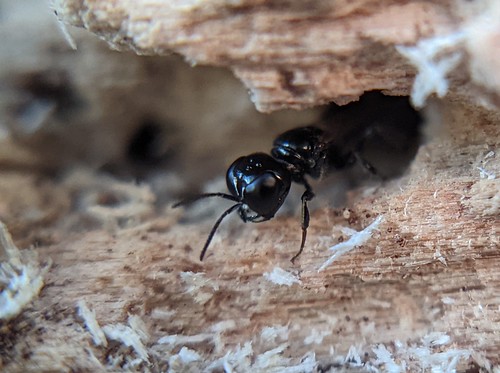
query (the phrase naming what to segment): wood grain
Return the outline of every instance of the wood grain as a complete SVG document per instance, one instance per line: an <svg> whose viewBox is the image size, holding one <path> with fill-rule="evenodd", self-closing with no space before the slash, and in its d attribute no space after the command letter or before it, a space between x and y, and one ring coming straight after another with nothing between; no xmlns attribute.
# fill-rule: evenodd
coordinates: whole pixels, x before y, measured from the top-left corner
<svg viewBox="0 0 500 373"><path fill-rule="evenodd" d="M496 154L484 165L484 157L498 145L497 118L489 113L448 102L440 108L446 128L454 131L444 140L436 139L421 148L408 174L401 179L352 192L346 209L320 208L313 212L306 250L294 266L288 261L296 251L300 235L297 216L283 216L263 224L247 225L234 221L219 232L205 261L201 264L197 258L209 228L209 224L179 224L180 211L168 210L164 216L149 218L142 224L119 228L59 234L56 243L38 248L42 260L52 258L54 263L39 299L20 318L31 320L32 325L15 344L15 352L30 347L30 356L22 362L24 368L47 367L54 355L58 362L76 369L106 368L106 359L115 355L135 356L132 349L125 353L117 347L94 347L82 321L75 313L76 302L83 300L95 313L100 325L126 324L130 315L138 315L147 324L148 336L145 341L150 357L149 369L157 371L169 365L165 361L186 346L205 357L195 368L201 369L246 342L252 341L255 357L271 348L260 336L265 327L286 326L286 354L297 363L304 354L312 352L323 367L332 362L331 348L344 357L352 346L357 346L366 362L375 361L373 349L381 344L395 352L398 342L416 346L431 333L439 332L449 337L451 343L436 346L437 351L475 351L471 358L461 360L461 370L473 363L486 368L499 364L500 277L495 269L499 262L499 180L480 178L479 165L498 175L500 163ZM361 230L380 215L384 219L373 237L319 273L318 269L329 256L328 247L348 238L342 228ZM301 283L289 287L273 284L266 277L277 266L297 276ZM160 338L174 335L184 338L177 343L159 344ZM190 340L194 335L203 339L196 341ZM17 356L11 349L8 356ZM475 133L474 142L469 135Z"/></svg>

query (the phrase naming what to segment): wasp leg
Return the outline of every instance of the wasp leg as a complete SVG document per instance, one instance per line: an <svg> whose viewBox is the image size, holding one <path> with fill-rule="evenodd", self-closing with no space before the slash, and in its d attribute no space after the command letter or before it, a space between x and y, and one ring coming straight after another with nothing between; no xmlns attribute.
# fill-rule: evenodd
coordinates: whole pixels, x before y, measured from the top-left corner
<svg viewBox="0 0 500 373"><path fill-rule="evenodd" d="M314 198L314 194L311 187L308 182L304 179L302 182L306 189L302 195L301 199L302 203L301 224L302 232L302 236L300 248L298 252L290 259L293 264L298 257L299 257L302 252L305 245L307 233L307 229L309 225L310 219L309 209L306 203Z"/></svg>

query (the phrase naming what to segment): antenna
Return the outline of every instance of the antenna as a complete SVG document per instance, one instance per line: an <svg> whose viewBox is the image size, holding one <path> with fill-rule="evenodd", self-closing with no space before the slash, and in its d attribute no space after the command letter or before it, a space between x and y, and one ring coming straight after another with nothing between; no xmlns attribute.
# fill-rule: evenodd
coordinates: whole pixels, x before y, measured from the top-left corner
<svg viewBox="0 0 500 373"><path fill-rule="evenodd" d="M189 197L179 202L175 203L172 207L175 208L182 206L191 204L201 199L213 197L219 197L230 200L236 202L240 202L239 199L231 195L224 193L205 193L203 194L198 195L191 197Z"/></svg>
<svg viewBox="0 0 500 373"><path fill-rule="evenodd" d="M203 261L205 255L209 245L219 226L224 218L242 205L242 203L241 202L232 206L223 213L218 219L212 228L210 232L206 242L201 252L200 257L200 261Z"/></svg>
<svg viewBox="0 0 500 373"><path fill-rule="evenodd" d="M189 197L171 206L174 208L191 204L201 199L213 197L218 197L233 201L237 203L226 210L222 214L218 219L212 228L207 239L203 248L200 255L200 261L203 261L204 257L209 246L219 226L224 218L238 208L243 204L239 199L229 194L223 193L207 193Z"/></svg>

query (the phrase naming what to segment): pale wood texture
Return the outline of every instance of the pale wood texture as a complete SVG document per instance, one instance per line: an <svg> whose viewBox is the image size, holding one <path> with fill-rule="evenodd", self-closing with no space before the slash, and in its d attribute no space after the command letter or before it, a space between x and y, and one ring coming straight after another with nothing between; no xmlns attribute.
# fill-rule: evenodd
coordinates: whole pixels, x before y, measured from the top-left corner
<svg viewBox="0 0 500 373"><path fill-rule="evenodd" d="M100 325L124 323L131 314L140 316L148 333L144 340L152 371L164 370L184 345L203 356L203 360L183 365L197 371L248 341L253 341L254 359L282 342L287 344L286 355L295 365L306 352L315 352L317 360L325 367L334 360L329 354L332 345L338 355L345 356L351 346L357 346L365 362L376 361L372 349L382 343L393 352L395 342L419 345L427 334L440 332L450 337L450 344L434 346L434 353L466 349L472 356L460 360L459 371L471 363L490 369L499 363L500 276L496 270L499 263L499 188L497 179L481 178L478 166L497 175L500 171L499 155L490 153L498 144L498 116L452 103L440 103L440 120L449 135L422 147L409 173L402 179L352 194L346 210L325 208L314 211L306 250L294 266L288 261L297 248L299 233L297 216L281 217L262 224L244 225L236 221L221 231L204 263L198 261L199 249L207 235L208 224L184 225L176 223L181 212L169 209L162 218L153 218L153 212L134 217L129 228L113 226L129 215L95 201L89 203L87 216L109 216L102 222L109 229L67 233L69 228L49 229L50 234L38 249L42 261L52 257L54 263L39 299L10 326L17 332L3 361L9 371L35 370L55 366L76 369L110 369L109 356L118 356L118 360L137 357L137 353L112 344L107 347L92 346L92 338L75 312L76 303L82 300L94 311ZM317 270L329 256L327 248L340 240L342 226L360 230L380 215L385 218L371 239L321 272ZM280 287L265 278L276 266L296 275L302 283ZM269 326L286 326L287 336L263 342L260 333ZM152 201L147 198L131 198L130 206L146 212ZM159 339L170 334L189 339L171 345L158 343ZM427 359L405 359L410 369L424 368ZM140 192L130 187L130 196ZM68 192L61 186L60 197ZM101 215L95 215L99 206L103 211ZM188 341L196 335L202 340ZM82 216L72 223L81 224ZM339 365L348 370L348 362ZM147 369L143 362L137 369ZM21 359L22 351L30 352Z"/></svg>
<svg viewBox="0 0 500 373"><path fill-rule="evenodd" d="M447 0L438 2L393 0L380 2L369 0L347 1L273 1L247 0L234 2L215 0L199 2L169 1L134 1L118 0L96 1L74 0L55 0L54 6L60 18L66 22L83 27L101 36L115 47L131 49L145 54L180 53L189 63L226 66L232 69L251 91L253 102L260 111L271 111L282 108L303 108L333 101L343 104L356 99L365 91L376 89L400 95L409 93L415 76L415 68L394 48L399 45L414 45L427 38L460 33L460 41L451 50L465 51L467 60L452 76L452 86L470 99L474 99L474 91L478 90L491 101L499 103L500 82L496 79L500 49L495 41L500 33L500 26L495 19L500 13L500 7L493 1L468 2Z"/></svg>
<svg viewBox="0 0 500 373"><path fill-rule="evenodd" d="M410 371L450 366L455 355L460 372L472 367L490 370L500 367L500 263L499 112L491 109L499 100L494 74L496 59L486 68L473 70L466 57L450 77L452 96L440 101L434 99L426 110L430 129L437 130L420 149L416 159L404 177L386 183L377 182L350 192L344 208L332 208L327 190L317 196L323 205L313 211L306 250L294 266L290 262L300 240L299 215L283 215L265 223L245 225L235 218L219 231L204 263L197 259L213 219L202 219L196 224L181 223L185 212L169 209L158 211L150 184L138 186L77 169L71 176L50 179L28 168L1 169L0 211L19 248L35 244L41 263L53 260L40 295L17 318L0 324L1 369L8 372L45 371L200 371L212 365L217 372L224 369L222 357L237 371L268 371L271 364L282 369L303 364L299 371L326 370L389 370L390 364L376 353L382 344L389 352L393 363ZM457 2L386 1L284 2L248 1L235 2L215 1L73 1L55 1L53 5L62 19L95 32L114 45L146 53L179 52L191 62L228 66L252 89L255 103L262 110L316 105L332 100L344 103L375 87L396 95L410 93L416 70L393 47L398 44L415 45L420 39L448 33L482 14L492 3L464 4ZM318 269L330 255L327 248L350 237L347 229L362 230L380 216L384 219L371 238L319 273ZM279 286L266 277L276 266L294 275L301 283ZM84 301L106 333L106 344L94 343ZM126 95L98 91L109 100L109 110ZM473 103L477 92L492 105L488 110ZM245 355L237 347L251 341L253 350ZM199 173L206 179L213 175L201 165ZM268 327L278 328L266 338ZM194 122L189 134L199 131ZM285 352L268 353L277 347Z"/></svg>

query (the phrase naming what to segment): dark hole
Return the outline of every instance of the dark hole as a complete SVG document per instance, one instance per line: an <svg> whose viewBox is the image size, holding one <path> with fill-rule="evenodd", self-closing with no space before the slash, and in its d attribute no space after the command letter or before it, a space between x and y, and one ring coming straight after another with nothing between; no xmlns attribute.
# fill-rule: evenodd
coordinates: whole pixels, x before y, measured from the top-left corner
<svg viewBox="0 0 500 373"><path fill-rule="evenodd" d="M168 158L169 152L165 130L161 125L147 118L131 137L126 150L126 159L134 163L149 166L157 166L164 162Z"/></svg>
<svg viewBox="0 0 500 373"><path fill-rule="evenodd" d="M116 177L123 179L139 181L150 180L150 178L162 173L171 166L176 155L175 153L178 133L174 125L168 122L152 119L148 116L147 118L139 122L137 127L131 133L128 139L125 143L122 157L118 159L111 161L101 166L100 171L111 174Z"/></svg>
<svg viewBox="0 0 500 373"><path fill-rule="evenodd" d="M421 130L423 119L420 113L412 107L407 96L387 96L375 91L364 94L359 101L344 106L330 105L324 114L323 122L331 129L334 143L338 143L341 148L354 152L359 159L374 167L374 173L383 178L395 177L402 174L414 158L422 139Z"/></svg>

